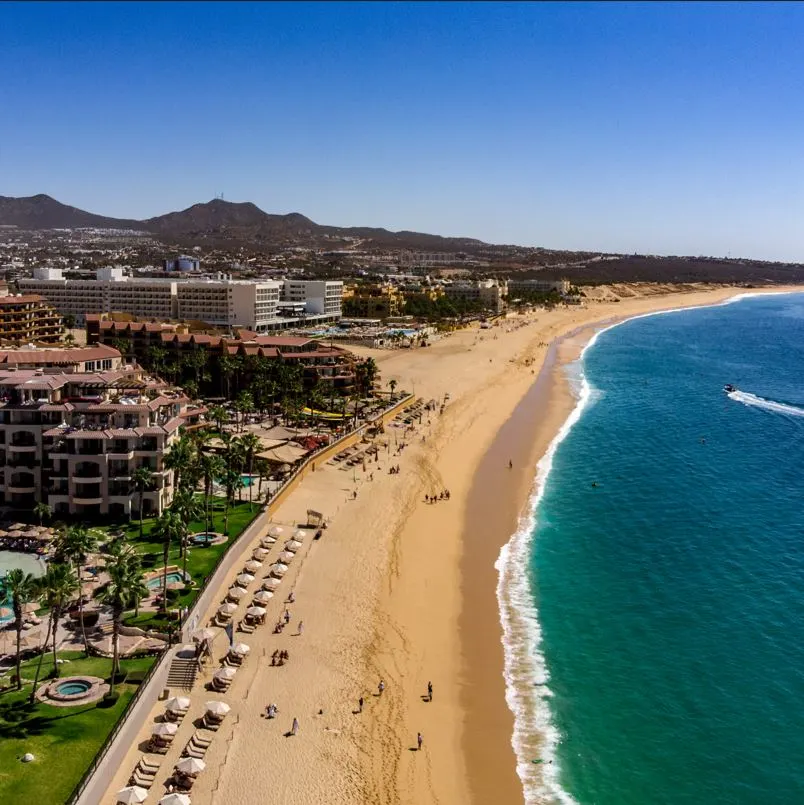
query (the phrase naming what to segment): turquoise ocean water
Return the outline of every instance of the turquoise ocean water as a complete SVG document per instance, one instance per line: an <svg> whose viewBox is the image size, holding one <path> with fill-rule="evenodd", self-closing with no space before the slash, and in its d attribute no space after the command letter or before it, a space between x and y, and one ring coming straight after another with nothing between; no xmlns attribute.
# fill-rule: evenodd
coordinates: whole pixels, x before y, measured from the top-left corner
<svg viewBox="0 0 804 805"><path fill-rule="evenodd" d="M791 805L804 802L804 294L751 297L730 304L636 319L602 332L572 371L583 401L562 433L563 439L540 465L540 489L532 518L501 555L500 599L506 632L509 703L518 715L516 741L528 802L575 802L587 805ZM734 383L739 393L724 394L723 384Z"/></svg>

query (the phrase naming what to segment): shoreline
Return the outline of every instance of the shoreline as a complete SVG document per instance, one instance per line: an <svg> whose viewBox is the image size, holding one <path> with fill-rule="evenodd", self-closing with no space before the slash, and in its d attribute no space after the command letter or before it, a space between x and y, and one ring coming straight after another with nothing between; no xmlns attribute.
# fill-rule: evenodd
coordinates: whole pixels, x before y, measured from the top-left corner
<svg viewBox="0 0 804 805"><path fill-rule="evenodd" d="M685 303L668 306L669 298L656 298L653 309L616 316L593 318L575 330L557 337L549 346L559 356L549 364L549 353L533 386L505 425L519 426L519 440L530 443L530 453L536 457L530 467L530 480L524 479L525 492L519 494L504 518L515 522L494 560L498 614L496 634L502 650L486 651L485 657L494 661L494 669L481 668L473 662L467 687L488 690L488 679L496 675L503 682L508 719L494 718L492 728L503 722L510 724L508 747L513 749L519 792L512 791L500 746L490 747L493 737L485 724L483 733L471 729L464 733L463 750L467 758L473 802L486 802L493 795L505 802L543 803L548 802L576 803L560 786L554 749L559 736L552 723L548 689L540 696L533 688L546 686L549 676L539 649L541 635L529 580L519 572L530 554L536 513L548 479L556 449L582 415L588 403L589 389L584 379L582 388L573 395L565 368L581 359L602 333L634 319L732 303L751 297L803 292L801 287L789 286L783 290L743 293L734 288L722 298L720 293L701 292L700 299L673 299ZM486 462L496 463L511 435L501 428L476 473L476 488L481 489L488 483ZM528 396L540 386L542 423L523 422L522 410ZM476 558L462 562L462 582L465 589L473 588L484 574L477 571ZM481 643L490 645L491 634L483 640L465 630L462 638L467 665ZM469 723L494 704L486 697L478 707L477 695L464 698ZM465 596L460 620L466 629L467 614L477 610L477 602ZM494 548L484 545L483 555L486 560ZM547 764L532 764L528 758L542 758ZM522 477L513 486L520 491L523 485ZM512 504L509 500L496 498L504 506ZM492 765L487 759L493 754L497 758ZM495 699L499 700L498 690L492 690ZM465 533L470 531L467 517Z"/></svg>

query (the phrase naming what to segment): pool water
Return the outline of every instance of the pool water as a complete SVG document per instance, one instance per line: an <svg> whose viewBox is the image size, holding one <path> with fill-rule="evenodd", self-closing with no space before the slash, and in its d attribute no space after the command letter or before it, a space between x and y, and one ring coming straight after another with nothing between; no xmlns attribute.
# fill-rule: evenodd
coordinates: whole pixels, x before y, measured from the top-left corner
<svg viewBox="0 0 804 805"><path fill-rule="evenodd" d="M213 533L201 533L193 535L192 540L193 543L201 545L205 545L211 542L217 535Z"/></svg>
<svg viewBox="0 0 804 805"><path fill-rule="evenodd" d="M241 475L241 480L243 487L247 488L253 485L257 485L259 480L259 476L251 476L247 474Z"/></svg>
<svg viewBox="0 0 804 805"><path fill-rule="evenodd" d="M164 576L160 574L159 576L151 579L146 582L146 585L149 589L154 590L162 588L164 584ZM170 584L184 582L185 580L180 572L175 571L167 573L167 584L170 585Z"/></svg>
<svg viewBox="0 0 804 805"><path fill-rule="evenodd" d="M88 681L79 680L66 682L57 685L56 690L60 695L74 695L87 692L90 689L91 685Z"/></svg>

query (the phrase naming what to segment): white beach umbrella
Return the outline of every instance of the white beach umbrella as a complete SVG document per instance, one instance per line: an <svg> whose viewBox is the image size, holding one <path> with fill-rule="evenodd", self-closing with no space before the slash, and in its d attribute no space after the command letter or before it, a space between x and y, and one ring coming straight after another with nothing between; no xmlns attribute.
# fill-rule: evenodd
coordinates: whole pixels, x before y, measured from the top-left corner
<svg viewBox="0 0 804 805"><path fill-rule="evenodd" d="M284 576L288 569L286 565L278 563L271 567L271 574L275 576L280 577Z"/></svg>
<svg viewBox="0 0 804 805"><path fill-rule="evenodd" d="M263 564L263 562L253 559L245 563L245 570L250 573L253 573L261 568Z"/></svg>
<svg viewBox="0 0 804 805"><path fill-rule="evenodd" d="M175 766L176 770L184 774L193 775L197 774L205 770L206 766L205 762L200 759L192 757L187 757L179 761Z"/></svg>
<svg viewBox="0 0 804 805"><path fill-rule="evenodd" d="M294 553L288 551L284 551L279 554L278 558L281 563L288 564L292 561L295 557Z"/></svg>
<svg viewBox="0 0 804 805"><path fill-rule="evenodd" d="M262 607L258 606L251 606L246 610L245 614L254 617L262 617L266 615L266 609Z"/></svg>
<svg viewBox="0 0 804 805"><path fill-rule="evenodd" d="M267 556L269 552L267 549L258 547L254 550L252 555L255 560L262 560Z"/></svg>
<svg viewBox="0 0 804 805"><path fill-rule="evenodd" d="M206 702L205 707L206 712L218 716L224 716L230 712L230 706L224 702L214 700Z"/></svg>
<svg viewBox="0 0 804 805"><path fill-rule="evenodd" d="M280 536L284 533L284 529L279 526L274 526L269 529L268 534L271 536L276 537Z"/></svg>
<svg viewBox="0 0 804 805"><path fill-rule="evenodd" d="M305 531L301 530L297 530L294 534L293 538L299 541L303 541L304 539L307 535Z"/></svg>
<svg viewBox="0 0 804 805"><path fill-rule="evenodd" d="M148 795L148 791L140 786L129 786L120 790L117 794L117 803L124 803L124 805L130 805L144 802Z"/></svg>
<svg viewBox="0 0 804 805"><path fill-rule="evenodd" d="M158 801L158 805L191 805L191 800L188 795L180 793L170 793L163 797Z"/></svg>
<svg viewBox="0 0 804 805"><path fill-rule="evenodd" d="M214 675L214 678L221 680L232 680L236 674L237 669L230 666L224 666L217 670Z"/></svg>
<svg viewBox="0 0 804 805"><path fill-rule="evenodd" d="M177 724L170 722L156 723L152 729L152 734L158 736L171 736L176 734L178 728Z"/></svg>
<svg viewBox="0 0 804 805"><path fill-rule="evenodd" d="M241 587L233 587L229 589L227 593L228 597L233 599L238 600L246 594L246 590Z"/></svg>
<svg viewBox="0 0 804 805"><path fill-rule="evenodd" d="M225 615L233 615L237 610L239 606L235 603L231 602L227 602L218 607L218 613Z"/></svg>
<svg viewBox="0 0 804 805"><path fill-rule="evenodd" d="M246 644L242 643L238 643L233 645L230 650L230 652L239 656L246 656L250 651L250 647Z"/></svg>
<svg viewBox="0 0 804 805"><path fill-rule="evenodd" d="M244 573L237 576L236 581L237 585L244 587L246 587L253 582L255 577L248 573Z"/></svg>
<svg viewBox="0 0 804 805"><path fill-rule="evenodd" d="M267 590L263 589L257 593L254 597L254 601L258 604L266 604L273 598L273 593Z"/></svg>
<svg viewBox="0 0 804 805"><path fill-rule="evenodd" d="M211 640L215 638L219 632L216 630L209 628L204 628L194 631L191 638L195 641L200 642L206 640Z"/></svg>
<svg viewBox="0 0 804 805"><path fill-rule="evenodd" d="M174 712L182 712L188 710L190 706L190 699L186 697L174 697L166 701L166 710Z"/></svg>
<svg viewBox="0 0 804 805"><path fill-rule="evenodd" d="M262 586L263 590L274 591L278 588L281 583L279 579L275 578L266 578L264 581Z"/></svg>
<svg viewBox="0 0 804 805"><path fill-rule="evenodd" d="M263 548L269 548L276 543L276 538L270 537L265 537L261 539L261 544Z"/></svg>
<svg viewBox="0 0 804 805"><path fill-rule="evenodd" d="M289 540L285 545L285 550L294 553L298 551L302 547L302 543L297 540Z"/></svg>

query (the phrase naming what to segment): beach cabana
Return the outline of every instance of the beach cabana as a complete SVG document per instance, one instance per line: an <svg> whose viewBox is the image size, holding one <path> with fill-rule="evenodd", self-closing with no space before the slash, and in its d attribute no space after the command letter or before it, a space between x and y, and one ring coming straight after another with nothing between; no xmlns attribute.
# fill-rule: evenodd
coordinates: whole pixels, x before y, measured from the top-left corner
<svg viewBox="0 0 804 805"><path fill-rule="evenodd" d="M170 722L162 722L154 725L152 729L152 735L162 738L171 737L175 736L178 728L177 724Z"/></svg>
<svg viewBox="0 0 804 805"><path fill-rule="evenodd" d="M227 593L227 597L235 601L239 600L246 594L246 590L241 587L236 586L229 589Z"/></svg>
<svg viewBox="0 0 804 805"><path fill-rule="evenodd" d="M230 706L224 702L214 700L206 702L205 709L206 713L213 716L222 718L230 712Z"/></svg>
<svg viewBox="0 0 804 805"><path fill-rule="evenodd" d="M173 712L180 712L178 713L186 712L189 708L191 703L189 697L172 697L166 701L166 710Z"/></svg>
<svg viewBox="0 0 804 805"><path fill-rule="evenodd" d="M285 545L285 550L292 553L296 553L302 546L301 542L297 540L289 540Z"/></svg>
<svg viewBox="0 0 804 805"><path fill-rule="evenodd" d="M229 682L235 677L236 673L236 669L229 666L225 666L218 669L214 674L214 678L220 681Z"/></svg>
<svg viewBox="0 0 804 805"><path fill-rule="evenodd" d="M163 797L158 801L158 805L191 805L191 800L188 795L181 793L170 793Z"/></svg>
<svg viewBox="0 0 804 805"><path fill-rule="evenodd" d="M255 594L254 598L254 602L260 605L266 604L271 600L273 596L273 592L264 589Z"/></svg>
<svg viewBox="0 0 804 805"><path fill-rule="evenodd" d="M268 535L274 537L279 537L284 533L284 529L280 526L272 526L268 531Z"/></svg>
<svg viewBox="0 0 804 805"><path fill-rule="evenodd" d="M280 584L280 579L274 578L266 578L262 585L263 590L271 591L272 592L277 590Z"/></svg>
<svg viewBox="0 0 804 805"><path fill-rule="evenodd" d="M237 585L243 587L247 587L254 581L255 577L248 573L243 573L238 575L235 581Z"/></svg>
<svg viewBox="0 0 804 805"><path fill-rule="evenodd" d="M241 643L235 643L230 649L230 653L240 657L244 657L250 652L250 648L247 644Z"/></svg>
<svg viewBox="0 0 804 805"><path fill-rule="evenodd" d="M262 568L263 562L253 559L245 563L244 569L249 573L253 573Z"/></svg>
<svg viewBox="0 0 804 805"><path fill-rule="evenodd" d="M289 551L284 551L279 554L278 558L280 563L284 564L288 564L295 558L295 554Z"/></svg>
<svg viewBox="0 0 804 805"><path fill-rule="evenodd" d="M147 798L149 792L144 788L135 785L133 786L128 786L118 791L116 802L125 805L133 805L144 802Z"/></svg>
<svg viewBox="0 0 804 805"><path fill-rule="evenodd" d="M255 560L260 561L264 559L269 553L267 549L259 547L254 550L252 555Z"/></svg>
<svg viewBox="0 0 804 805"><path fill-rule="evenodd" d="M300 541L303 541L304 539L307 535L305 531L301 530L297 530L293 535L293 539Z"/></svg>
<svg viewBox="0 0 804 805"><path fill-rule="evenodd" d="M190 776L194 776L205 770L206 766L205 762L199 758L187 757L179 761L175 766L176 770L182 774Z"/></svg>
<svg viewBox="0 0 804 805"><path fill-rule="evenodd" d="M288 566L279 562L271 566L270 574L281 578L283 576L287 573Z"/></svg>
<svg viewBox="0 0 804 805"><path fill-rule="evenodd" d="M236 612L238 608L237 604L230 602L228 602L223 604L218 608L217 613L225 617L230 617Z"/></svg>

